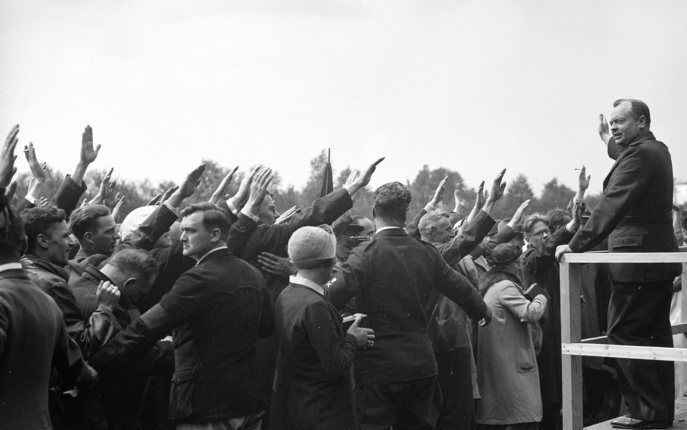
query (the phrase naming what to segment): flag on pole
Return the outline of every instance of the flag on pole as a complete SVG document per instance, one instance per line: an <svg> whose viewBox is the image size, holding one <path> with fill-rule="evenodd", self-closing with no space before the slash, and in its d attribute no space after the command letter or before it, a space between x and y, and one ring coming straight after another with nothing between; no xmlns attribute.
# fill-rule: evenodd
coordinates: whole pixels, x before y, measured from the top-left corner
<svg viewBox="0 0 687 430"><path fill-rule="evenodd" d="M327 162L324 169L323 176L323 181L320 196L323 197L333 191L333 175L332 168L330 160L330 147L327 151Z"/></svg>

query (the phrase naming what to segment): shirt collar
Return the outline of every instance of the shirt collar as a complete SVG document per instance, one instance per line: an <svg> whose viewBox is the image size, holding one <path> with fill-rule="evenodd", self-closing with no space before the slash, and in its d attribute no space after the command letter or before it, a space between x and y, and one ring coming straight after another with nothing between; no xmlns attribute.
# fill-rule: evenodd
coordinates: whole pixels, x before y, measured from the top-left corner
<svg viewBox="0 0 687 430"><path fill-rule="evenodd" d="M290 282L296 284L304 286L311 289L320 294L324 296L324 288L311 280L297 275L293 276L290 276Z"/></svg>
<svg viewBox="0 0 687 430"><path fill-rule="evenodd" d="M0 265L0 272L11 270L22 269L22 267L21 263L17 262L11 262L13 263L8 263Z"/></svg>
<svg viewBox="0 0 687 430"><path fill-rule="evenodd" d="M209 251L201 257L200 257L196 263L196 266L198 266L205 258L214 253L220 250L228 249L228 247L226 246L218 246L220 247L213 248L213 249Z"/></svg>
<svg viewBox="0 0 687 430"><path fill-rule="evenodd" d="M387 227L382 227L376 230L375 234L381 232L385 230L394 229L402 229L402 227L396 226L385 226Z"/></svg>

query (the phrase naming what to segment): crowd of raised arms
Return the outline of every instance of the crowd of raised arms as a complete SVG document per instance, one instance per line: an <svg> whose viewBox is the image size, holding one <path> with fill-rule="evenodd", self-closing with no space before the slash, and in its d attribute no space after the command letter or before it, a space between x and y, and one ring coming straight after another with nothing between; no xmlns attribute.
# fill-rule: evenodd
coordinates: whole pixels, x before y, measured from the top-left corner
<svg viewBox="0 0 687 430"><path fill-rule="evenodd" d="M294 208L279 214L270 190L274 171L262 165L246 171L233 197L224 194L237 169L225 177L207 203L184 203L197 191L206 165L196 166L177 187L122 216L122 199L106 199L112 188L110 171L91 200L84 201L86 170L100 155L90 126L85 128L75 170L65 178L54 195L45 195L45 165L33 143L23 147L32 177L27 195L18 200L11 184L16 171L19 125L9 131L0 158L0 429L378 429L561 428L560 292L555 248L568 243L591 216L583 201L591 179L581 167L577 192L567 207L527 215L528 199L508 219L496 220L491 215L505 193L504 168L486 187L483 181L470 214L442 211L446 178L437 185L433 197L420 212L407 214L411 198L408 186L396 181L375 189L373 213L356 212L355 194L367 185L383 157L350 176L343 186L313 201L310 207ZM605 324L610 277L602 267L588 269L582 304L584 335L600 335ZM603 401L616 388L613 368L602 362L585 364L585 416L592 420L619 413ZM677 208L673 223L680 244L684 239ZM601 136L610 132L601 117Z"/></svg>

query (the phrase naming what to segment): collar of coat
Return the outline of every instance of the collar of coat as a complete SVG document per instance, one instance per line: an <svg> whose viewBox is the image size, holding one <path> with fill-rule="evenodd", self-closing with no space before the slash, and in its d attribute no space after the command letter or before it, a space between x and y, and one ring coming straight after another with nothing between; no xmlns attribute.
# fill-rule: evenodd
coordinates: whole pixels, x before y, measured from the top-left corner
<svg viewBox="0 0 687 430"><path fill-rule="evenodd" d="M52 263L37 256L32 254L26 254L22 259L22 263L25 267L29 268L34 267L46 271L50 273L58 276L62 278L67 282L69 278L69 273L65 268Z"/></svg>
<svg viewBox="0 0 687 430"><path fill-rule="evenodd" d="M407 236L407 234L403 228L394 226L390 226L388 227L384 227L380 229L377 230L375 234L376 237L391 236Z"/></svg>

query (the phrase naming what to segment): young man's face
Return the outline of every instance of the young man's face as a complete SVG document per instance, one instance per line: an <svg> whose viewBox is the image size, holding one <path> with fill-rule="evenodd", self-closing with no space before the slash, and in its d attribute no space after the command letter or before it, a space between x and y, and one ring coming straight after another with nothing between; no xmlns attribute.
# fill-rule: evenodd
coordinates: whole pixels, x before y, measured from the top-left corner
<svg viewBox="0 0 687 430"><path fill-rule="evenodd" d="M550 235L550 231L548 225L542 221L538 221L532 228L531 232L528 233L527 237L529 246L536 249L541 249L544 243Z"/></svg>
<svg viewBox="0 0 687 430"><path fill-rule="evenodd" d="M643 116L636 119L634 118L635 114L632 112L631 103L626 101L621 103L613 109L609 123L611 132L615 142L620 145L627 145L633 142L636 138L645 128L645 119Z"/></svg>
<svg viewBox="0 0 687 430"><path fill-rule="evenodd" d="M181 229L182 231L180 239L183 250L183 255L196 259L200 258L216 246L213 240L213 236L212 232L208 231L203 224L203 212L199 211L191 214L183 218L181 222Z"/></svg>
<svg viewBox="0 0 687 430"><path fill-rule="evenodd" d="M271 195L267 194L264 198L262 202L257 211L257 215L261 223L269 225L273 225L277 217L277 211L276 213L275 203Z"/></svg>
<svg viewBox="0 0 687 430"><path fill-rule="evenodd" d="M47 256L49 261L54 264L61 266L63 266L67 264L69 257L69 250L72 244L72 241L69 228L65 221L54 224L48 231L43 234L44 239L47 243Z"/></svg>
<svg viewBox="0 0 687 430"><path fill-rule="evenodd" d="M114 219L111 215L107 215L101 217L96 220L96 225L92 232L90 232L90 239L92 243L95 254L111 255L114 251L118 236Z"/></svg>

